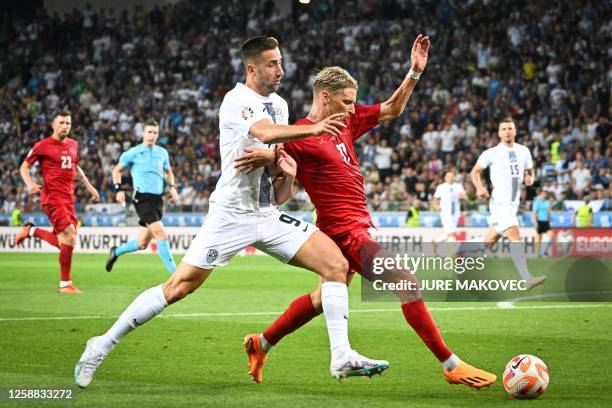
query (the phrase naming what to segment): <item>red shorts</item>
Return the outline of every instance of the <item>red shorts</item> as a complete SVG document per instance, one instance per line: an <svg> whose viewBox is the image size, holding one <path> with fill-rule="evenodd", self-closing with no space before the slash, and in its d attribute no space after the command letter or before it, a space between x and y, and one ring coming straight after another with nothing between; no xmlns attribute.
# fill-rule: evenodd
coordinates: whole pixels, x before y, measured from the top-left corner
<svg viewBox="0 0 612 408"><path fill-rule="evenodd" d="M346 259L348 260L351 270L367 278L371 278L371 264L377 252L383 248L373 239L367 229L357 229L337 236L331 236L331 239L338 245Z"/></svg>
<svg viewBox="0 0 612 408"><path fill-rule="evenodd" d="M78 225L78 220L75 213L73 204L63 203L61 204L51 204L43 205L43 209L48 217L53 228L53 233L57 235L65 229L72 223L76 228Z"/></svg>

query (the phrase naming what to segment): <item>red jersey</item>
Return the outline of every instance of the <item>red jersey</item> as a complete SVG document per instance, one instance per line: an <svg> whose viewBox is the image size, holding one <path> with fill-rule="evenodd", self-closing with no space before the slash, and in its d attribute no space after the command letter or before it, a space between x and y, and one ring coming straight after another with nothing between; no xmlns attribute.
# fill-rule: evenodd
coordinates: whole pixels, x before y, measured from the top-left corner
<svg viewBox="0 0 612 408"><path fill-rule="evenodd" d="M297 179L304 187L316 208L317 214L317 226L329 236L335 236L357 228L368 228L372 225L367 206L363 178L353 144L355 140L377 125L380 114L380 104L368 106L355 106L355 114L349 116L346 122L347 127L341 129L342 135L338 137L327 134L292 141L284 144L285 150L298 162ZM309 119L299 119L295 125L313 124Z"/></svg>
<svg viewBox="0 0 612 408"><path fill-rule="evenodd" d="M43 178L43 182L41 194L41 201L42 205L53 204L74 204L75 176L75 169L78 162L78 149L77 142L73 139L67 138L62 142L52 137L48 137L35 144L28 154L25 160L31 165L39 161L40 168Z"/></svg>

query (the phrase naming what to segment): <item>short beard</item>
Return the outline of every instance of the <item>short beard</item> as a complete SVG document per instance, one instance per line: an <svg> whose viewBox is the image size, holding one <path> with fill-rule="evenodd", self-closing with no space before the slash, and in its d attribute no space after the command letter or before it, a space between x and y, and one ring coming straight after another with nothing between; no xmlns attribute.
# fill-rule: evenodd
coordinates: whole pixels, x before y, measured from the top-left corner
<svg viewBox="0 0 612 408"><path fill-rule="evenodd" d="M263 82L258 84L259 87L267 92L268 95L275 92L278 88L278 85L277 85L273 83L267 83Z"/></svg>
<svg viewBox="0 0 612 408"><path fill-rule="evenodd" d="M278 85L274 84L267 84L266 87L266 92L267 90L270 94L276 92L277 88L278 90Z"/></svg>

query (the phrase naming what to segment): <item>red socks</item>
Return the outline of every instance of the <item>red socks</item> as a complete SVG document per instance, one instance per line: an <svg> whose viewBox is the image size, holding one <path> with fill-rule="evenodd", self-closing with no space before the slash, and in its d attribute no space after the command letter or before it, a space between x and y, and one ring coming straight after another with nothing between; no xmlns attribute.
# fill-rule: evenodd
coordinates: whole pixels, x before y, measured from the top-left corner
<svg viewBox="0 0 612 408"><path fill-rule="evenodd" d="M273 345L277 344L281 339L307 323L319 314L315 309L310 298L310 294L306 294L294 300L284 312L278 317L279 318L262 333L267 342Z"/></svg>
<svg viewBox="0 0 612 408"><path fill-rule="evenodd" d="M61 274L61 281L67 282L71 280L71 271L72 259L73 247L69 245L64 244L60 244L60 250L59 259Z"/></svg>
<svg viewBox="0 0 612 408"><path fill-rule="evenodd" d="M452 354L443 341L441 334L423 300L419 300L411 303L402 304L402 310L407 322L436 357L441 362L447 360ZM319 314L315 309L310 298L310 294L306 294L294 300L284 312L279 316L275 322L264 331L263 335L268 343L275 345L284 337L307 323Z"/></svg>
<svg viewBox="0 0 612 408"><path fill-rule="evenodd" d="M453 353L447 347L442 338L441 334L423 300L420 299L414 302L402 304L401 307L405 318L408 323L440 362L447 360Z"/></svg>
<svg viewBox="0 0 612 408"><path fill-rule="evenodd" d="M58 248L59 249L60 247L58 239L56 235L49 231L39 228L35 228L33 235L41 239Z"/></svg>

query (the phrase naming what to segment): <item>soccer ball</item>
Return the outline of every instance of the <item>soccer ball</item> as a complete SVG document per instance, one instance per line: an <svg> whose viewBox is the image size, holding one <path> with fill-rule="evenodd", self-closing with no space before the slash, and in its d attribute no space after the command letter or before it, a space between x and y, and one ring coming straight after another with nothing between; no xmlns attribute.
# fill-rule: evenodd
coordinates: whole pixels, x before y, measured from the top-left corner
<svg viewBox="0 0 612 408"><path fill-rule="evenodd" d="M535 399L545 391L549 383L549 372L545 363L536 356L524 354L516 356L507 364L503 374L503 384L505 389L512 397L520 399Z"/></svg>

